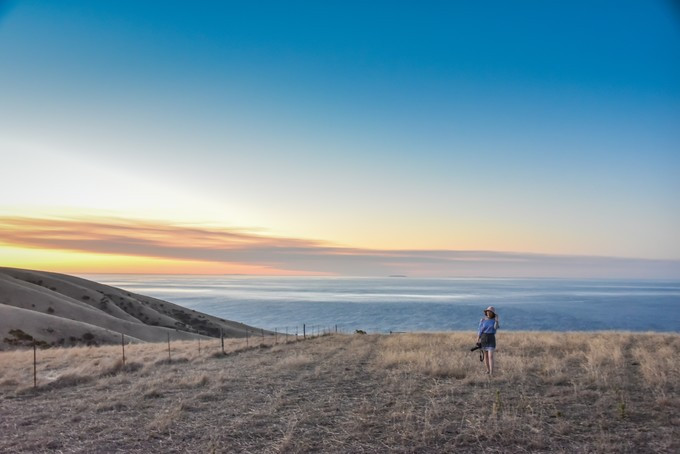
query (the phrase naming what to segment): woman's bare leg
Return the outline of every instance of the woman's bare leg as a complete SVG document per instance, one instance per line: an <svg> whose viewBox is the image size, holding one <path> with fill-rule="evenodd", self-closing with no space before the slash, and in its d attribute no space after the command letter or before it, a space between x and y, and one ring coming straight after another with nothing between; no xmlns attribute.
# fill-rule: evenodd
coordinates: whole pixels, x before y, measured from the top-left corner
<svg viewBox="0 0 680 454"><path fill-rule="evenodd" d="M488 369L490 374L493 374L494 364L494 359L493 357L494 353L493 351L489 351L488 353L487 351L487 357L488 361L487 366Z"/></svg>
<svg viewBox="0 0 680 454"><path fill-rule="evenodd" d="M483 353L484 357L484 361L487 371L487 373L490 373L490 355L489 357L490 352L485 350Z"/></svg>

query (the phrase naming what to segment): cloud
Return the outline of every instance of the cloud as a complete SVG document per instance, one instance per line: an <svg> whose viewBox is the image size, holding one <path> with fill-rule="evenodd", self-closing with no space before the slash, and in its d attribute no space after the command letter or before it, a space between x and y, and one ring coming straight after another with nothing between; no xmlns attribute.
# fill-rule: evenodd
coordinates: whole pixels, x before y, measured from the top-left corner
<svg viewBox="0 0 680 454"><path fill-rule="evenodd" d="M7 246L161 258L173 260L184 260L264 266L273 271L290 271L303 273L328 273L344 275L379 275L402 274L413 276L456 277L499 277L674 278L680 277L680 261L540 254L512 252L440 250L387 250L343 247L315 240L278 237L247 229L186 225L144 220L109 218L78 219L72 218L55 219L0 216L0 243Z"/></svg>

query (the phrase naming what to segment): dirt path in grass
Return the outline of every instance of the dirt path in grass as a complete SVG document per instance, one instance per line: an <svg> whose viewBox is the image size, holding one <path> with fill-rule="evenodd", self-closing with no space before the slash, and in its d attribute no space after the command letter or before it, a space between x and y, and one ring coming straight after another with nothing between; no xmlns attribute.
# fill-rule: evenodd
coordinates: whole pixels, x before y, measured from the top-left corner
<svg viewBox="0 0 680 454"><path fill-rule="evenodd" d="M282 355L278 361L259 368L259 372L238 377L231 383L236 394L230 401L238 400L245 411L238 415L230 415L226 408L221 408L215 413L217 423L204 443L209 446L246 452L309 451L330 450L348 430L346 426L354 424L352 415L360 403L372 392L375 382L365 366L375 351L376 338L352 342L339 338L327 338L291 347Z"/></svg>

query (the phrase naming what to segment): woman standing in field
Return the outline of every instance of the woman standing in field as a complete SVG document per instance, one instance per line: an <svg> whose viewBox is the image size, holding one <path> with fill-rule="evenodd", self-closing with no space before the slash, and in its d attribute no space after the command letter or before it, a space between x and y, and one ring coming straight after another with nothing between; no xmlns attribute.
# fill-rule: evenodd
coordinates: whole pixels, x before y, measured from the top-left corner
<svg viewBox="0 0 680 454"><path fill-rule="evenodd" d="M495 336L496 330L500 328L499 319L493 306L490 306L484 311L485 317L480 320L478 332L478 339L477 341L481 346L484 356L484 360L487 370L487 374L493 375L494 363L494 359L493 357L496 346Z"/></svg>

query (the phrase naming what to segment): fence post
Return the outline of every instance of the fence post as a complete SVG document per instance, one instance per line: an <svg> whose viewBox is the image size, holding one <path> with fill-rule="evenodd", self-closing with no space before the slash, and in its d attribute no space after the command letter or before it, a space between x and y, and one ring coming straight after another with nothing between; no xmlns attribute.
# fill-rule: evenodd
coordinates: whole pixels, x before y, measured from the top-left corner
<svg viewBox="0 0 680 454"><path fill-rule="evenodd" d="M125 348L124 335L125 334L121 333L121 337L122 353L122 362L123 368L125 365Z"/></svg>
<svg viewBox="0 0 680 454"><path fill-rule="evenodd" d="M200 337L199 339L198 337L198 352L200 356L201 350Z"/></svg>
<svg viewBox="0 0 680 454"><path fill-rule="evenodd" d="M275 328L275 345L278 344L278 328Z"/></svg>
<svg viewBox="0 0 680 454"><path fill-rule="evenodd" d="M249 345L249 336L248 329L246 329L246 347L250 346Z"/></svg>
<svg viewBox="0 0 680 454"><path fill-rule="evenodd" d="M223 331L221 328L220 330L221 348L223 356L225 354L224 345L224 340Z"/></svg>
<svg viewBox="0 0 680 454"><path fill-rule="evenodd" d="M335 334L339 333L338 332L337 327L337 323L335 326Z"/></svg>
<svg viewBox="0 0 680 454"><path fill-rule="evenodd" d="M168 331L167 335L168 351L169 362L171 361L171 357L170 342L170 334Z"/></svg>
<svg viewBox="0 0 680 454"><path fill-rule="evenodd" d="M285 330L285 342L287 345L288 341L288 327L286 327Z"/></svg>
<svg viewBox="0 0 680 454"><path fill-rule="evenodd" d="M306 339L306 326L307 325L303 324L303 339Z"/></svg>
<svg viewBox="0 0 680 454"><path fill-rule="evenodd" d="M34 375L33 373L34 383L34 388L38 387L37 386L37 362L36 343L34 339L33 344L33 369Z"/></svg>

